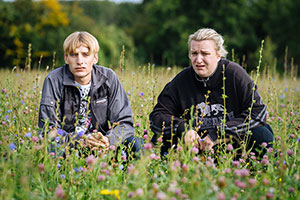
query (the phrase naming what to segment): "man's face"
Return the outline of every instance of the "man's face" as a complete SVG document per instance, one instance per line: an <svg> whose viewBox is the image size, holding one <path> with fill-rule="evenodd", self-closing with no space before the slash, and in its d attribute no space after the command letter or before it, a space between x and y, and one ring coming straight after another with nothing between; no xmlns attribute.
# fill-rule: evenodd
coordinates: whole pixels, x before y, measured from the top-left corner
<svg viewBox="0 0 300 200"><path fill-rule="evenodd" d="M96 54L91 54L88 47L81 45L75 49L75 52L73 53L66 54L64 55L65 63L69 65L70 70L74 76L75 81L82 85L84 85L88 84L91 80L91 73L93 64L96 64L98 60L98 56L96 52Z"/></svg>
<svg viewBox="0 0 300 200"><path fill-rule="evenodd" d="M208 77L213 74L221 57L216 51L216 45L214 41L212 40L206 40L198 41L192 40L190 46L189 58L190 58L193 68L197 75L201 77L201 78L205 78Z"/></svg>

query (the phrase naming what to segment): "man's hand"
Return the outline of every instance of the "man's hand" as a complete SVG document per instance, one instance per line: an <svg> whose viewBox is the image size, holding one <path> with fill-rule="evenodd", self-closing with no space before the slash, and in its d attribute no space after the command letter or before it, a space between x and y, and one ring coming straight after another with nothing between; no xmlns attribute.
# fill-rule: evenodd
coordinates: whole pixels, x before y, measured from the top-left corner
<svg viewBox="0 0 300 200"><path fill-rule="evenodd" d="M108 137L104 136L103 136L101 132L97 132L97 133L92 134L92 136L88 138L87 138L86 142L87 144L91 149L92 150L98 150L102 149L106 151L108 150L110 145Z"/></svg>
<svg viewBox="0 0 300 200"><path fill-rule="evenodd" d="M215 145L214 142L209 138L211 137L207 136L202 139L199 139L199 142L200 150L204 150L208 151L213 149L211 148Z"/></svg>
<svg viewBox="0 0 300 200"><path fill-rule="evenodd" d="M200 138L200 137L196 131L194 130L190 130L185 134L184 139L184 141L186 145L190 145L191 144L196 147L199 148L199 144L198 141Z"/></svg>

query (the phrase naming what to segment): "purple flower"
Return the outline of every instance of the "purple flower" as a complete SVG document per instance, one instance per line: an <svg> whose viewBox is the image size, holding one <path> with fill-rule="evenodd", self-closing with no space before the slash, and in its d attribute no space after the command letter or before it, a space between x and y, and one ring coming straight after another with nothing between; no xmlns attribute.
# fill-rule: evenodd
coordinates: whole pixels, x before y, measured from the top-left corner
<svg viewBox="0 0 300 200"><path fill-rule="evenodd" d="M58 128L57 131L57 132L60 136L64 136L64 131L63 130Z"/></svg>
<svg viewBox="0 0 300 200"><path fill-rule="evenodd" d="M228 144L227 146L227 150L230 151L234 150L233 149L233 148L232 144Z"/></svg>
<svg viewBox="0 0 300 200"><path fill-rule="evenodd" d="M99 180L97 181L101 181L105 180L105 176L101 175L99 175L97 179Z"/></svg>
<svg viewBox="0 0 300 200"><path fill-rule="evenodd" d="M198 154L199 153L199 149L195 147L192 147L191 152L195 154Z"/></svg>
<svg viewBox="0 0 300 200"><path fill-rule="evenodd" d="M59 176L63 179L65 179L66 178L64 174L62 174Z"/></svg>
<svg viewBox="0 0 300 200"><path fill-rule="evenodd" d="M56 197L62 199L64 199L66 197L63 189L61 185L59 184L56 189L55 192Z"/></svg>
<svg viewBox="0 0 300 200"><path fill-rule="evenodd" d="M145 149L147 150L151 150L152 148L152 144L150 143L146 143L144 146Z"/></svg>
<svg viewBox="0 0 300 200"><path fill-rule="evenodd" d="M82 137L82 136L84 133L84 131L80 131L77 135L78 137Z"/></svg>
<svg viewBox="0 0 300 200"><path fill-rule="evenodd" d="M23 136L30 138L32 135L32 133L30 132L27 133Z"/></svg>
<svg viewBox="0 0 300 200"><path fill-rule="evenodd" d="M81 171L76 167L75 166L74 171L77 173Z"/></svg>
<svg viewBox="0 0 300 200"><path fill-rule="evenodd" d="M2 93L6 93L7 91L6 87L5 89L4 87L2 90Z"/></svg>
<svg viewBox="0 0 300 200"><path fill-rule="evenodd" d="M16 147L14 143L10 143L9 146L10 150L12 151L16 149Z"/></svg>
<svg viewBox="0 0 300 200"><path fill-rule="evenodd" d="M97 161L96 160L93 155L91 155L87 157L86 160L87 165L95 165L93 164Z"/></svg>
<svg viewBox="0 0 300 200"><path fill-rule="evenodd" d="M295 153L291 150L288 150L288 155L291 156Z"/></svg>
<svg viewBox="0 0 300 200"><path fill-rule="evenodd" d="M57 164L57 165L58 170L61 166L60 164Z"/></svg>
<svg viewBox="0 0 300 200"><path fill-rule="evenodd" d="M22 100L21 99L21 104L24 105L26 103Z"/></svg>
<svg viewBox="0 0 300 200"><path fill-rule="evenodd" d="M40 139L36 136L33 136L31 140L33 141L31 142L38 142L39 140Z"/></svg>
<svg viewBox="0 0 300 200"><path fill-rule="evenodd" d="M9 109L7 112L10 113L13 111Z"/></svg>
<svg viewBox="0 0 300 200"><path fill-rule="evenodd" d="M144 92L141 92L140 95L141 97L144 96Z"/></svg>

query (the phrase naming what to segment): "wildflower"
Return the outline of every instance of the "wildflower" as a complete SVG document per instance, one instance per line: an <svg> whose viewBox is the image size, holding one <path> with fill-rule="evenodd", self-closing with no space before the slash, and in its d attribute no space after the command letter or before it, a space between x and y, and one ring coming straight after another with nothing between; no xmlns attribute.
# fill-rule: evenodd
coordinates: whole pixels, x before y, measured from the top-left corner
<svg viewBox="0 0 300 200"><path fill-rule="evenodd" d="M101 162L100 165L101 168L105 168L109 165L105 162Z"/></svg>
<svg viewBox="0 0 300 200"><path fill-rule="evenodd" d="M16 149L16 145L14 143L10 143L9 146L10 150L12 151Z"/></svg>
<svg viewBox="0 0 300 200"><path fill-rule="evenodd" d="M13 111L9 109L7 112L10 113Z"/></svg>
<svg viewBox="0 0 300 200"><path fill-rule="evenodd" d="M142 188L138 188L135 193L137 197L138 196L142 196L144 193L144 192Z"/></svg>
<svg viewBox="0 0 300 200"><path fill-rule="evenodd" d="M230 168L226 168L225 171L225 173L231 173L231 169Z"/></svg>
<svg viewBox="0 0 300 200"><path fill-rule="evenodd" d="M290 193L294 193L295 192L295 188L294 187L290 187L289 189L288 187L288 190Z"/></svg>
<svg viewBox="0 0 300 200"><path fill-rule="evenodd" d="M22 99L20 102L23 106L25 103Z"/></svg>
<svg viewBox="0 0 300 200"><path fill-rule="evenodd" d="M198 154L199 153L199 149L195 147L192 147L191 152L195 154Z"/></svg>
<svg viewBox="0 0 300 200"><path fill-rule="evenodd" d="M141 97L144 96L144 92L141 92L139 96Z"/></svg>
<svg viewBox="0 0 300 200"><path fill-rule="evenodd" d="M30 132L27 133L23 136L30 138L32 135L32 133Z"/></svg>
<svg viewBox="0 0 300 200"><path fill-rule="evenodd" d="M182 147L178 145L177 147L177 151L181 151L182 149Z"/></svg>
<svg viewBox="0 0 300 200"><path fill-rule="evenodd" d="M294 134L290 134L289 137L290 138L292 139L296 136Z"/></svg>
<svg viewBox="0 0 300 200"><path fill-rule="evenodd" d="M144 135L147 135L148 134L148 130L146 129L144 129Z"/></svg>
<svg viewBox="0 0 300 200"><path fill-rule="evenodd" d="M159 187L157 183L153 183L152 186L153 191L156 193L159 189Z"/></svg>
<svg viewBox="0 0 300 200"><path fill-rule="evenodd" d="M269 163L268 157L266 155L262 157L264 158L261 160L261 163L264 165L268 165Z"/></svg>
<svg viewBox="0 0 300 200"><path fill-rule="evenodd" d="M99 175L97 179L98 179L99 182L105 180L105 176Z"/></svg>
<svg viewBox="0 0 300 200"><path fill-rule="evenodd" d="M293 151L292 150L288 150L288 154L289 156L293 156Z"/></svg>
<svg viewBox="0 0 300 200"><path fill-rule="evenodd" d="M155 153L151 153L153 154L150 154L150 159L153 160L158 160L159 159L159 155L158 157Z"/></svg>
<svg viewBox="0 0 300 200"><path fill-rule="evenodd" d="M267 199L273 199L274 198L274 194L272 193L267 193L266 195Z"/></svg>
<svg viewBox="0 0 300 200"><path fill-rule="evenodd" d="M236 167L239 167L240 166L240 162L238 161L232 161L232 165Z"/></svg>
<svg viewBox="0 0 300 200"><path fill-rule="evenodd" d="M161 192L157 192L156 197L158 200L162 200L167 199L167 197L165 193Z"/></svg>
<svg viewBox="0 0 300 200"><path fill-rule="evenodd" d="M33 136L31 140L33 141L31 142L38 142L39 140L40 139L36 136Z"/></svg>
<svg viewBox="0 0 300 200"><path fill-rule="evenodd" d="M300 137L298 137L298 143L300 143ZM300 126L300 125L299 125ZM299 127L300 128L300 127Z"/></svg>
<svg viewBox="0 0 300 200"><path fill-rule="evenodd" d="M44 164L42 163L41 162L38 166L40 173L43 174L44 172Z"/></svg>
<svg viewBox="0 0 300 200"><path fill-rule="evenodd" d="M63 189L61 185L59 184L56 189L55 192L56 197L62 199L64 199L66 197Z"/></svg>
<svg viewBox="0 0 300 200"><path fill-rule="evenodd" d="M251 177L248 181L248 182L250 186L250 187L254 187L256 183L256 179L252 178Z"/></svg>
<svg viewBox="0 0 300 200"><path fill-rule="evenodd" d="M57 165L58 170L61 166L60 164L57 164Z"/></svg>
<svg viewBox="0 0 300 200"><path fill-rule="evenodd" d="M160 137L156 140L160 143L164 142L163 141L162 137Z"/></svg>
<svg viewBox="0 0 300 200"><path fill-rule="evenodd" d="M264 142L260 145L265 148L267 147L267 143L265 142Z"/></svg>
<svg viewBox="0 0 300 200"><path fill-rule="evenodd" d="M263 177L262 183L265 185L269 185L269 183L270 183L268 179L264 178Z"/></svg>
<svg viewBox="0 0 300 200"><path fill-rule="evenodd" d="M57 134L61 136L64 136L64 131L63 130L58 128L57 130Z"/></svg>
<svg viewBox="0 0 300 200"><path fill-rule="evenodd" d="M65 179L66 178L64 174L62 174L59 176L63 179Z"/></svg>
<svg viewBox="0 0 300 200"><path fill-rule="evenodd" d="M142 125L140 123L136 123L136 127L140 127Z"/></svg>
<svg viewBox="0 0 300 200"><path fill-rule="evenodd" d="M83 129L82 131L80 131L77 135L77 137L82 137L84 133Z"/></svg>
<svg viewBox="0 0 300 200"><path fill-rule="evenodd" d="M218 181L218 185L221 189L222 188L226 186L226 181L224 176L220 176L222 177L219 177Z"/></svg>
<svg viewBox="0 0 300 200"><path fill-rule="evenodd" d="M147 150L151 150L152 148L152 144L150 143L146 143L144 146L145 149Z"/></svg>
<svg viewBox="0 0 300 200"><path fill-rule="evenodd" d="M242 189L245 189L247 186L243 181L235 180L234 183L236 186Z"/></svg>
<svg viewBox="0 0 300 200"><path fill-rule="evenodd" d="M80 170L76 167L75 166L74 170L77 174Z"/></svg>
<svg viewBox="0 0 300 200"><path fill-rule="evenodd" d="M272 153L273 149L272 147L269 147L267 150L268 153Z"/></svg>
<svg viewBox="0 0 300 200"><path fill-rule="evenodd" d="M100 194L103 195L113 195L117 198L115 199L120 199L119 190L110 190L104 189L100 191Z"/></svg>
<svg viewBox="0 0 300 200"><path fill-rule="evenodd" d="M219 192L217 196L217 199L220 200L225 200L226 198L226 196L224 192Z"/></svg>
<svg viewBox="0 0 300 200"><path fill-rule="evenodd" d="M149 137L146 133L143 137L144 140L147 140Z"/></svg>
<svg viewBox="0 0 300 200"><path fill-rule="evenodd" d="M188 166L185 164L182 165L182 170L183 172L187 172L188 170Z"/></svg>
<svg viewBox="0 0 300 200"><path fill-rule="evenodd" d="M199 162L199 158L196 156L193 158L194 162Z"/></svg>
<svg viewBox="0 0 300 200"><path fill-rule="evenodd" d="M95 164L96 160L94 157L94 155L91 155L87 157L86 160L87 165L90 166Z"/></svg>
<svg viewBox="0 0 300 200"><path fill-rule="evenodd" d="M133 192L129 192L127 196L129 198L134 198L135 197L135 193Z"/></svg>
<svg viewBox="0 0 300 200"><path fill-rule="evenodd" d="M109 148L114 151L116 150L116 147L114 145L110 145L110 147Z"/></svg>
<svg viewBox="0 0 300 200"><path fill-rule="evenodd" d="M228 144L227 146L227 150L230 151L234 150L233 149L233 148L232 144Z"/></svg>
<svg viewBox="0 0 300 200"><path fill-rule="evenodd" d="M6 93L7 91L6 87L5 89L4 87L2 90L2 93Z"/></svg>

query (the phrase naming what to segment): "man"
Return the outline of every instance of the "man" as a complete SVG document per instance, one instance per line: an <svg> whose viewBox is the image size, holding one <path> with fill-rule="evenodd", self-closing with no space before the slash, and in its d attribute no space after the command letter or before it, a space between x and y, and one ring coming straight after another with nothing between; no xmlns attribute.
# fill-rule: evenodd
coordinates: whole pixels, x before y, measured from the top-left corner
<svg viewBox="0 0 300 200"><path fill-rule="evenodd" d="M225 59L227 52L223 46L224 41L221 35L212 29L205 28L200 29L190 36L188 41L189 55L192 65L182 71L170 82L165 87L159 96L157 104L150 116L151 129L155 134L152 140L155 143L158 137L163 133L163 139L162 154L166 154L168 149L174 144L176 145L178 138L183 138L183 142L187 145L191 144L203 150L211 150L220 140L225 141L234 140L239 146L242 142L246 142L248 149L252 147L254 151L258 147L264 142L272 147L273 135L270 126L266 124L266 117L267 113L266 108L261 99L252 80L244 69L239 65ZM222 89L225 85L225 91Z"/></svg>
<svg viewBox="0 0 300 200"><path fill-rule="evenodd" d="M95 37L87 32L74 32L66 38L63 45L65 65L51 71L45 79L43 87L39 113L39 120L38 125L40 129L40 133L44 135L45 131L48 126L53 130L49 132L50 137L54 138L59 135L63 137L65 142L69 142L72 147L75 145L71 141L77 141L85 135L87 139L85 144L92 150L107 150L112 145L116 146L123 143L127 146L131 144L130 148L133 152L140 151L140 141L134 135L132 112L128 98L115 73L110 69L96 65L98 58L99 44Z"/></svg>

